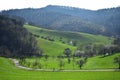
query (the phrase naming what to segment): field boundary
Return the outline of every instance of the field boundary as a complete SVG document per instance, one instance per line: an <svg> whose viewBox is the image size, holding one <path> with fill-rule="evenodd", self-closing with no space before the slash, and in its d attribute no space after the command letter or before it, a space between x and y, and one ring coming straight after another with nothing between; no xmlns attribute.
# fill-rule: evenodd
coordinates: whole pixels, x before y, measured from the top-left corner
<svg viewBox="0 0 120 80"><path fill-rule="evenodd" d="M99 72L108 71L106 72L111 71L109 72L116 71L120 71L120 69L99 69L87 70L88 69L84 70L62 70L48 69L38 69L30 68L20 65L18 60L16 59L9 58L9 60L11 60L13 62L16 67L23 69L30 70L43 71L52 72L56 71L67 72Z"/></svg>

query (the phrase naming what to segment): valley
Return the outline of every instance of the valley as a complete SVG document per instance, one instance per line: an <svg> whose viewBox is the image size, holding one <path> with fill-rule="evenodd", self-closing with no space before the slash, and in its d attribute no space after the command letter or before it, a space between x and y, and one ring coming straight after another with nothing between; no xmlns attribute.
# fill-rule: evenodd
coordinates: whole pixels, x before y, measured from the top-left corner
<svg viewBox="0 0 120 80"><path fill-rule="evenodd" d="M114 39L109 37L107 37L100 35L95 35L83 33L73 32L67 32L61 31L51 30L40 28L33 26L28 25L24 25L25 28L32 33L36 37L38 42L38 46L43 50L43 57L37 57L27 58L24 60L23 61L25 62L21 62L21 65L31 68L40 69L45 69L66 70L79 70L80 68L78 64L77 65L77 61L83 60L87 57L83 56L87 53L84 53L85 51L85 46L89 44L92 45L96 45L94 44L101 45L106 45L111 44ZM84 70L91 69L113 69L117 68L117 65L114 64L113 61L115 57L119 56L119 53L111 55L109 55L105 57L101 55L97 56L93 56L89 58L90 54L89 52L87 59L87 61L82 65L82 69ZM71 50L71 55L69 57L65 56L64 51L67 47L68 48ZM77 50L80 50L81 52L81 53L78 53L82 56L73 56L75 55ZM77 41L77 45L73 45L68 42L71 41ZM78 48L79 46L83 46L79 48ZM63 42L64 40L64 44ZM81 43L82 41L82 45ZM82 50L83 52L82 54Z"/></svg>
<svg viewBox="0 0 120 80"><path fill-rule="evenodd" d="M113 8L107 9L103 9L94 11L90 10L64 6L59 6L49 5L42 8L33 9L35 8L16 9L6 10L0 12L0 80L119 80L120 78L120 34L119 29L120 31L119 24L120 19L119 16L120 12L120 7Z"/></svg>

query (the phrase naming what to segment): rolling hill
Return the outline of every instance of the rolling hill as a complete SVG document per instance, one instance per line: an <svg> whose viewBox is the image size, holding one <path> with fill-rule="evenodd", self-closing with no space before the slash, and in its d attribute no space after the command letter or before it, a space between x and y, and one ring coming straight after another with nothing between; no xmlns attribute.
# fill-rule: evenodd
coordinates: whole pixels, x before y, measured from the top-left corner
<svg viewBox="0 0 120 80"><path fill-rule="evenodd" d="M90 21L86 21L74 16L70 16L72 15L62 13L56 12L47 11L43 9L23 9L21 10L11 10L6 12L2 12L2 14L7 14L13 16L21 17L25 19L27 23L28 22L30 24L40 26L44 26L44 28L59 30L70 31L77 31L91 33L98 34L99 32L99 34L104 32L105 28L104 30L104 26L103 26L89 22Z"/></svg>
<svg viewBox="0 0 120 80"><path fill-rule="evenodd" d="M38 41L38 45L41 45L39 46L42 50L44 55L45 54L46 54L50 56L58 56L63 54L64 49L69 48L72 50L72 54L76 48L76 47L69 45L56 42L53 42L39 38L36 40Z"/></svg>
<svg viewBox="0 0 120 80"><path fill-rule="evenodd" d="M118 53L116 54L104 57L101 56L97 56L89 58L87 63L84 64L83 69L103 69L104 68L105 69L118 68L118 65L114 63L114 59L115 57L120 55L120 53Z"/></svg>
<svg viewBox="0 0 120 80"><path fill-rule="evenodd" d="M67 42L67 39L69 41L73 40L71 41L76 41L81 42L78 44L86 44L98 42L105 44L111 44L111 43L113 39L112 38L100 35L95 35L84 33L77 32L65 31L52 30L41 28L37 28L39 27L28 25L23 26L29 30L27 31L29 31L34 34L39 35L39 37L46 36L46 37L49 36L57 41L60 41L61 38L63 38L63 41Z"/></svg>
<svg viewBox="0 0 120 80"><path fill-rule="evenodd" d="M28 25L24 25L25 28L35 36L36 36L37 40L38 40L38 44L39 44L41 49L42 49L45 54L54 55L56 56L57 55L63 54L63 50L66 48L68 48L72 49L73 52L75 50L77 46L82 46L82 47L89 44L111 44L113 40L113 38L111 38L99 35L94 35L85 33L73 32L67 31L69 32L64 31L50 30L42 28L39 28L35 26Z"/></svg>
<svg viewBox="0 0 120 80"><path fill-rule="evenodd" d="M24 25L24 28L22 23L15 19L9 18L4 17L0 16L0 60L0 80L47 80L73 80L119 80L120 78L120 72L118 71L96 71L87 71L85 72L81 71L77 72L71 71L66 72L62 71L56 72L58 71L52 72L53 71L48 72L43 70L44 71L28 70L21 69L17 67L15 67L15 66L11 60L7 58L1 57L2 56L1 54L3 54L6 56L4 57L20 57L20 53L21 55L25 55L25 53L27 50L28 52L35 51L36 53L36 49L40 48L41 52L50 56L47 61L44 57L36 56L38 57L33 56L33 54L26 54L27 55L29 55L24 59L22 59L24 64L29 65L30 68L30 64L31 65L35 66L34 62L40 60L40 64L42 61L43 68L46 69L52 69L54 68L59 69L59 63L58 63L60 58L56 57L63 54L63 50L67 48L71 48L73 54L74 52L78 46L82 46L82 47L89 44L91 45L96 44L110 44L113 42L113 38L108 37L100 35L95 35L86 33L78 32L66 31L56 30L52 30L41 28L34 26L28 25ZM119 54L114 54L106 57L96 56L88 58L88 61L84 64L83 69L99 69L112 68L116 68L117 66L118 65L114 65L113 62L114 58L120 54L118 53ZM63 58L65 65L64 69L73 69L73 64L72 57L70 57L71 59L71 63L68 63L68 59L67 58ZM82 58L75 57L76 61L81 59ZM74 69L79 69L79 67L78 65L74 66L77 67ZM55 25L60 23L58 23L56 21ZM32 57L28 57L31 55L32 55ZM28 60L28 63L25 61ZM6 54L3 53L8 53ZM46 66L47 64L47 68Z"/></svg>
<svg viewBox="0 0 120 80"><path fill-rule="evenodd" d="M119 21L120 23L120 7L112 8L102 9L94 11L92 10L83 9L72 7L63 6L51 5L46 6L48 7L42 8L48 11L55 12L63 13L66 14L78 17L82 20L89 21L96 24L102 25L106 28L105 29L108 33L105 34L109 35L120 35L120 29L119 25L120 27Z"/></svg>

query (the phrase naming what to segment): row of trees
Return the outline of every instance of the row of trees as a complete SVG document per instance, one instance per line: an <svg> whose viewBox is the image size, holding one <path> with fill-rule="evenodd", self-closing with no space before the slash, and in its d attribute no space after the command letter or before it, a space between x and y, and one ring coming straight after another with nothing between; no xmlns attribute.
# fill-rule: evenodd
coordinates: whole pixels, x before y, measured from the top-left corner
<svg viewBox="0 0 120 80"><path fill-rule="evenodd" d="M62 59L64 58L58 58L56 62L58 62L57 65L58 63L58 67L53 66L55 67L51 68L53 67L47 67L49 66L48 61L49 60L45 58L45 57L44 55L45 60L36 59L35 61L31 62L25 58L20 58L19 63L20 64L24 66L29 67L35 69L33 68L37 69L41 69L45 68L45 69L52 68L53 69L53 72L56 68L60 68L58 69L61 70L65 68L63 67L67 64L72 64L72 66L74 70L75 66L78 66L81 70L83 65L85 65L83 64L87 62L87 58L81 59L76 61L76 59L71 60L71 58L69 58L70 62L66 63L66 59L65 61L66 58ZM50 64L54 65L52 62ZM72 63L71 62L72 60Z"/></svg>
<svg viewBox="0 0 120 80"><path fill-rule="evenodd" d="M36 68L42 69L44 65L44 68L48 69L46 68L48 68L47 59L45 61L46 64L41 63L41 59L40 62L37 58L34 62L30 62L24 58L22 59L21 57L19 62L22 66L23 65L27 67ZM84 58L76 61L75 59L71 60L73 61L72 66L74 70L75 65L78 65L79 68L82 69L82 66L87 62L87 58ZM65 59L59 58L58 65L60 70L64 69L64 67L66 64L64 60ZM114 63L118 65L118 69L120 69L120 54L118 57L117 55L114 59ZM55 67L51 68L54 70L52 71L55 71ZM70 64L70 63L69 62L69 64Z"/></svg>
<svg viewBox="0 0 120 80"><path fill-rule="evenodd" d="M117 68L120 69L120 55L114 58L114 63L118 64L119 67Z"/></svg>

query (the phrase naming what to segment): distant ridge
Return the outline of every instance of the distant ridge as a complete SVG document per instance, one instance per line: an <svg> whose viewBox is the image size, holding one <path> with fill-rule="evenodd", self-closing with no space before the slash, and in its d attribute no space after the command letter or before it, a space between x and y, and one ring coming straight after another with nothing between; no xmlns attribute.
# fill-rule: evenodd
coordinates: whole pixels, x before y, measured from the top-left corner
<svg viewBox="0 0 120 80"><path fill-rule="evenodd" d="M26 21L27 22L33 25L42 26L45 28L52 29L68 31L72 31L83 32L95 34L100 34L112 36L112 35L117 36L115 35L120 35L120 7L112 8L97 10L93 11L93 10L82 9L73 7L66 6L48 5L48 6L41 8L34 9L30 8L26 9L22 9L3 11L2 14L5 14L13 16L18 16L24 18Z"/></svg>

